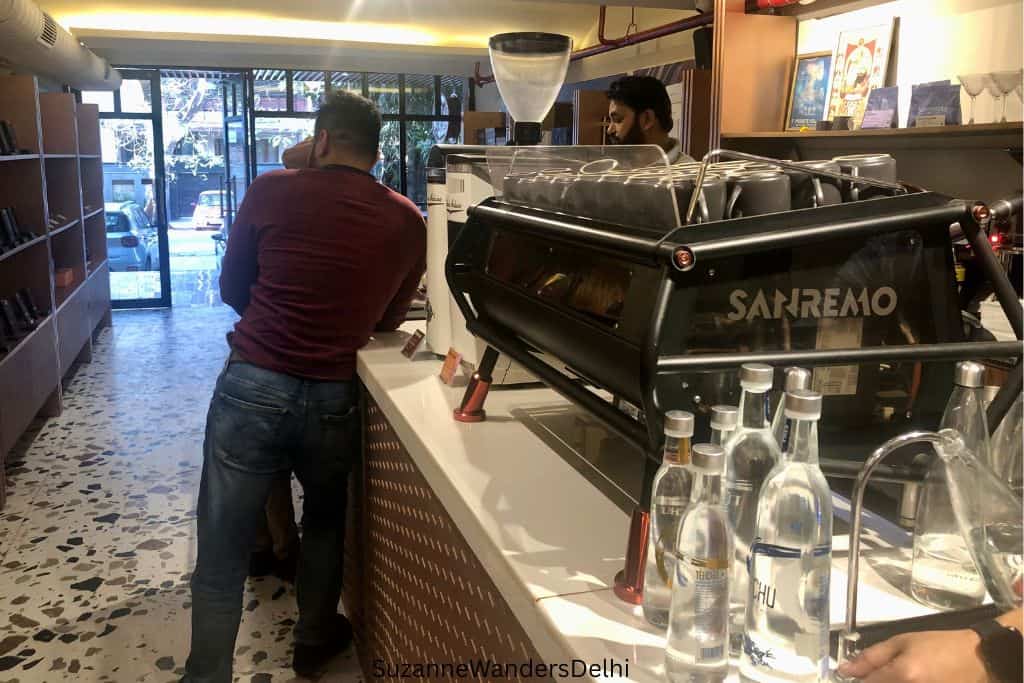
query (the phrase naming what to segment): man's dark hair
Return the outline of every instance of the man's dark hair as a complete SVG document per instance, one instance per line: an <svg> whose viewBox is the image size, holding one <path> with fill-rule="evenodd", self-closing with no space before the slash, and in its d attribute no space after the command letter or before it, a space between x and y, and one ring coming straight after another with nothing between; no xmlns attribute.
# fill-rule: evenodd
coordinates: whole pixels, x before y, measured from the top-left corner
<svg viewBox="0 0 1024 683"><path fill-rule="evenodd" d="M325 96L318 111L315 124L315 134L319 134L321 130L328 130L332 140L357 152L376 157L379 147L382 118L377 106L367 98L346 90L336 90Z"/></svg>
<svg viewBox="0 0 1024 683"><path fill-rule="evenodd" d="M664 84L657 78L650 76L627 76L617 80L610 85L607 95L610 100L626 105L633 109L637 115L648 109L652 110L664 131L671 131L673 126L671 102Z"/></svg>

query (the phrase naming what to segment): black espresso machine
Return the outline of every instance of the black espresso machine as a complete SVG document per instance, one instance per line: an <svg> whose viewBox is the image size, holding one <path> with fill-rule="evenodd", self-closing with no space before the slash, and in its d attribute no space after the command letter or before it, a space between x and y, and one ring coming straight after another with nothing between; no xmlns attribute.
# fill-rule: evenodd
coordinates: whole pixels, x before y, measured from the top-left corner
<svg viewBox="0 0 1024 683"><path fill-rule="evenodd" d="M825 395L820 435L825 474L854 472L875 445L900 432L937 425L951 386L953 364L960 359L1017 359L1015 371L990 408L998 420L1021 389L1019 342L965 341L954 269L951 228L968 236L1017 335L1021 337L1021 308L984 232L991 213L985 206L894 183L891 157L800 164L717 150L697 164L668 166L653 147L550 147L497 153L489 171L497 194L469 210L469 221L452 246L446 264L447 282L471 332L489 344L457 412L482 412L498 351L517 361L539 379L586 410L644 453L644 496L633 516L625 568L616 579L616 594L635 603L641 595L651 479L660 461L663 412L676 408L707 415L712 405L739 402L738 367L749 362L812 368L814 389ZM733 160L709 165L714 156Z"/></svg>

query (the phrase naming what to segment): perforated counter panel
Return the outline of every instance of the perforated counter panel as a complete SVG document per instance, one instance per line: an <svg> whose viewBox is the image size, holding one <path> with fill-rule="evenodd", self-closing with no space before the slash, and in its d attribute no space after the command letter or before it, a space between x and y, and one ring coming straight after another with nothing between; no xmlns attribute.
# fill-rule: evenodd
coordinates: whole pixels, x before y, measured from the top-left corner
<svg viewBox="0 0 1024 683"><path fill-rule="evenodd" d="M398 681L404 664L435 664L483 661L514 665L543 661L509 607L409 455L377 404L364 390L363 466L351 477L346 541L344 602L354 626L358 655L368 681ZM437 670L425 670L421 680L500 680L486 675L462 678Z"/></svg>

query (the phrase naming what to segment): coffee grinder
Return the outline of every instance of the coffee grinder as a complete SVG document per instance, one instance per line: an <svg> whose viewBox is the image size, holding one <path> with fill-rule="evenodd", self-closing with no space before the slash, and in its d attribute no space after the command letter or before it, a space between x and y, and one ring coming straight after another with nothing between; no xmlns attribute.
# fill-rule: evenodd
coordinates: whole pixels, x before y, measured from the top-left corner
<svg viewBox="0 0 1024 683"><path fill-rule="evenodd" d="M488 166L494 162L496 148L473 145L437 145L432 149L428 165L427 324L426 339L428 348L435 354L444 355L450 348L461 354L463 362L474 370L479 369L486 346L467 330L465 318L452 300L445 278L445 263L449 248L467 222L469 208L496 194L495 187L507 168L496 172ZM565 79L572 47L571 39L564 35L541 33L505 33L490 38L490 55L497 86L514 124L512 145L537 145L541 138L541 122L554 103ZM490 373L492 383L515 384L536 381L531 375L507 358L500 358ZM483 416L463 411L457 419L471 421ZM514 153L514 148L506 147L509 163Z"/></svg>

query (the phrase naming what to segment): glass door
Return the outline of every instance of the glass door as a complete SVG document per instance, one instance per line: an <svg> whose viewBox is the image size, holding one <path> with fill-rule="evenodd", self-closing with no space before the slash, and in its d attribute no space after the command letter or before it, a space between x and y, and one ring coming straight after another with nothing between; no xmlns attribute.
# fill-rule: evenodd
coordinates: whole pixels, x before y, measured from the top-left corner
<svg viewBox="0 0 1024 683"><path fill-rule="evenodd" d="M224 208L224 239L228 235L246 190L253 178L249 139L249 80L243 73L226 77L222 83L222 90L224 111L225 167Z"/></svg>
<svg viewBox="0 0 1024 683"><path fill-rule="evenodd" d="M101 159L103 169L103 195L112 306L117 309L170 306L170 285L167 225L162 187L164 171L161 118L159 114L160 92L159 72L153 70L121 70L123 80L119 90L112 92L82 92L83 102L99 104L100 111Z"/></svg>

